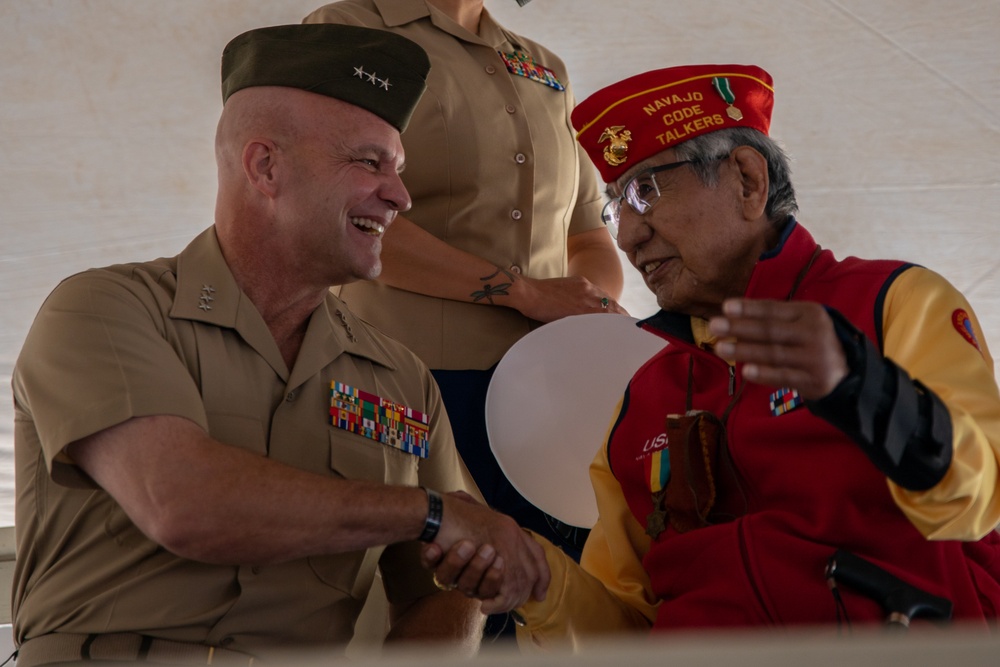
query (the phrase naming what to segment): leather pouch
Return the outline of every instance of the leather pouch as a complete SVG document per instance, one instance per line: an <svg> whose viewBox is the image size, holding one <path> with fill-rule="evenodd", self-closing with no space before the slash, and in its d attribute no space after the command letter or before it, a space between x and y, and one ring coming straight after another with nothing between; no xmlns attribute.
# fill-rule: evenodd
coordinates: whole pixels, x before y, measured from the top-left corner
<svg viewBox="0 0 1000 667"><path fill-rule="evenodd" d="M700 410L692 410L683 415L668 415L667 420L671 479L666 488L664 504L671 526L680 533L711 524L731 520L734 516L714 513L719 484L738 484L728 456L725 425L712 413Z"/></svg>

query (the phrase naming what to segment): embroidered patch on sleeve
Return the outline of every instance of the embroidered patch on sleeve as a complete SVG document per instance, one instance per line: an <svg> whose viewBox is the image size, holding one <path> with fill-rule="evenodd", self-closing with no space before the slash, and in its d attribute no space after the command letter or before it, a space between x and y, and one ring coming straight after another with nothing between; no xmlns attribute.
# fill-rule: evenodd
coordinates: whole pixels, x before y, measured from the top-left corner
<svg viewBox="0 0 1000 667"><path fill-rule="evenodd" d="M429 454L429 417L424 413L334 380L330 386L330 423L334 426L423 458L427 458Z"/></svg>
<svg viewBox="0 0 1000 667"><path fill-rule="evenodd" d="M963 309L956 309L952 314L952 323L956 330L961 334L964 339L972 345L982 354L982 350L973 328L971 320L967 312Z"/></svg>
<svg viewBox="0 0 1000 667"><path fill-rule="evenodd" d="M795 409L805 403L796 390L788 388L782 388L770 395L770 409L773 416L779 416Z"/></svg>

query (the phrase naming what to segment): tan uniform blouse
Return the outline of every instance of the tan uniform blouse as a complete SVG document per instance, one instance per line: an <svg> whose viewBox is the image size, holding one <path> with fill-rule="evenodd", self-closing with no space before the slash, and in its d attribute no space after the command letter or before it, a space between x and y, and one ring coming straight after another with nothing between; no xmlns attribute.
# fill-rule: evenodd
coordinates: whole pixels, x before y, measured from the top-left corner
<svg viewBox="0 0 1000 667"><path fill-rule="evenodd" d="M563 61L539 44L503 29L484 10L478 35L472 34L420 0L345 0L322 7L306 18L307 22L336 22L390 30L421 44L432 62L427 88L403 137L407 167L402 176L414 202L407 216L419 226L450 245L490 261L497 266L535 278L563 277L567 271L567 236L601 227L601 197L593 168L577 146L569 118L574 102ZM495 364L512 344L539 324L512 309L467 302L445 300L396 289L375 281L345 285L340 296L364 319L406 344L433 369L485 369ZM509 53L520 50L554 72L565 92L508 71L499 52Z"/></svg>
<svg viewBox="0 0 1000 667"><path fill-rule="evenodd" d="M474 489L458 457L438 390L424 364L405 348L362 323L331 294L313 314L295 367L289 372L261 316L237 286L223 258L213 229L206 230L175 258L88 271L64 281L45 302L27 338L14 373L18 554L13 605L15 635L19 641L57 631L70 633L139 632L165 639L218 645L260 656L276 646L347 642L377 568L381 566L390 600L404 602L435 591L429 574L419 566L416 542L272 565L219 566L181 559L147 539L109 496L74 466L63 450L69 443L137 416L165 414L183 416L203 427L214 438L300 468L329 476L448 489ZM430 415L430 456L424 459L330 425L331 383L336 380Z"/></svg>

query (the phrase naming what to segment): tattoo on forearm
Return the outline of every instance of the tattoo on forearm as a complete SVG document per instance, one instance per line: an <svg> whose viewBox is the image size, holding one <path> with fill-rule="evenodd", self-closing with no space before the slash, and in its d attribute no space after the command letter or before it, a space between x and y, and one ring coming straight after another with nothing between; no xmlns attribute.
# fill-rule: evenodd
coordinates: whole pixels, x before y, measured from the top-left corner
<svg viewBox="0 0 1000 667"><path fill-rule="evenodd" d="M494 305L493 296L509 296L508 290L515 280L515 276L507 270L497 266L497 271L488 276L479 278L484 282L482 290L473 291L470 295L474 303L485 299L492 305ZM492 281L502 274L509 281L493 285L488 281Z"/></svg>

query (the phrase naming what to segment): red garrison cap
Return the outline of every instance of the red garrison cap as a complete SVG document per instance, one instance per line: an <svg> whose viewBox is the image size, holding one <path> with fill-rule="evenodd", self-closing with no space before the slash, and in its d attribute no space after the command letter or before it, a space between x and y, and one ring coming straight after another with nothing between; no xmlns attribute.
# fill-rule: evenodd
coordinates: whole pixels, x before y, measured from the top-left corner
<svg viewBox="0 0 1000 667"><path fill-rule="evenodd" d="M604 181L610 184L636 164L660 152L701 134L734 127L749 127L768 134L773 103L772 77L760 67L746 65L710 65L675 66L633 76L601 89L580 103L572 113L572 122L577 131L577 138L599 170Z"/></svg>

